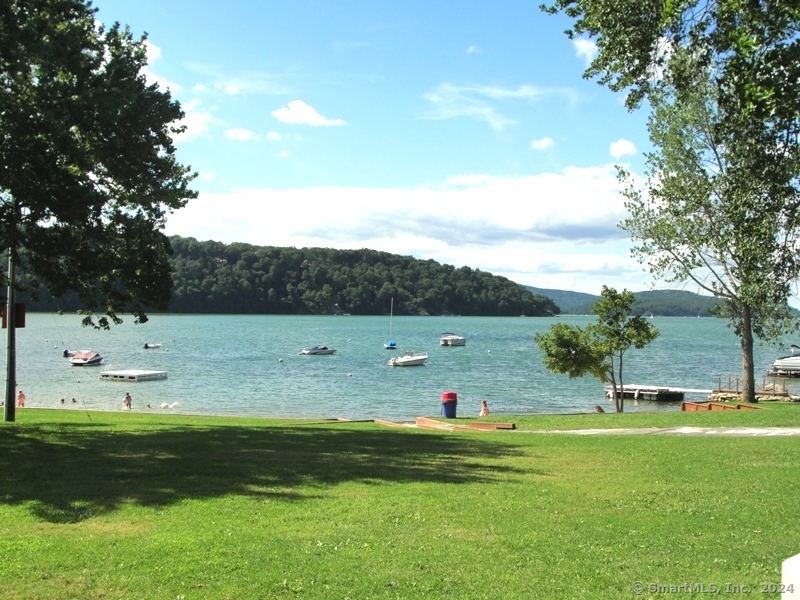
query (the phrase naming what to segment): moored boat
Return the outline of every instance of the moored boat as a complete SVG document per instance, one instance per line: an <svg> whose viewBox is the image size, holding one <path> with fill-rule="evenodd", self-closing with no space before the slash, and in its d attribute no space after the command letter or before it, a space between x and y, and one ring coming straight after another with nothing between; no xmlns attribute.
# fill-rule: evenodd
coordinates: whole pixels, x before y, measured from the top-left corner
<svg viewBox="0 0 800 600"><path fill-rule="evenodd" d="M774 361L769 370L769 374L773 375L795 377L800 377L800 347L792 343L791 348L791 354L780 357Z"/></svg>
<svg viewBox="0 0 800 600"><path fill-rule="evenodd" d="M440 343L441 346L463 346L467 343L465 337L456 334L451 332L445 332L441 334Z"/></svg>
<svg viewBox="0 0 800 600"><path fill-rule="evenodd" d="M392 357L387 364L390 366L395 366L399 367L404 366L424 366L428 358L428 353L417 353L407 352L401 356Z"/></svg>
<svg viewBox="0 0 800 600"><path fill-rule="evenodd" d="M396 343L392 337L392 329L393 307L393 298L392 296L390 307L390 318L389 337L388 341L384 344L384 348L388 350L395 350L398 348Z"/></svg>
<svg viewBox="0 0 800 600"><path fill-rule="evenodd" d="M299 353L299 355L331 355L336 353L337 349L328 347L323 345L318 345L311 348L303 348Z"/></svg>
<svg viewBox="0 0 800 600"><path fill-rule="evenodd" d="M96 366L101 364L103 360L102 356L96 352L90 351L79 351L69 358L69 361L72 366Z"/></svg>

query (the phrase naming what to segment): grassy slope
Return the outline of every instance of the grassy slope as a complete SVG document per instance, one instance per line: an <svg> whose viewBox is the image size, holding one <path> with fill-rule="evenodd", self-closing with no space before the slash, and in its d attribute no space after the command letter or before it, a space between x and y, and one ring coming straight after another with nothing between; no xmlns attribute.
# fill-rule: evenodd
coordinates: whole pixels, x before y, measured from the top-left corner
<svg viewBox="0 0 800 600"><path fill-rule="evenodd" d="M19 410L17 423L0 425L0 598L254 598L258 597L351 598L439 597L478 598L629 597L633 582L672 584L698 583L748 585L759 593L761 584L780 582L780 562L800 549L800 495L798 438L745 438L648 436L589 436L513 433L442 433L367 425L109 413ZM514 418L520 426L537 429L609 426L747 425L800 425L800 406L779 405L768 411Z"/></svg>

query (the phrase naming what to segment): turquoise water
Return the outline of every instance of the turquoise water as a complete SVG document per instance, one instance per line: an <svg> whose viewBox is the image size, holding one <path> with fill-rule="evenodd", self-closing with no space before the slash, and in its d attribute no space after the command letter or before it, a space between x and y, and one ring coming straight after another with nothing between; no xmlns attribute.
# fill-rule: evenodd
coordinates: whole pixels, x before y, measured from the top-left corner
<svg viewBox="0 0 800 600"><path fill-rule="evenodd" d="M79 316L29 313L26 328L17 332L17 382L26 393L28 407L60 407L64 397L67 409L119 410L125 393L131 391L134 411L144 411L149 403L154 411L237 416L379 418L410 421L416 416L438 414L443 391L458 393L458 416L478 415L481 400L486 399L493 414L565 413L592 412L596 404L607 405L601 383L591 378L573 380L546 372L533 336L548 329L558 319L477 317L394 317L393 336L401 350L430 353L425 367L391 368L385 363L393 353L382 348L388 337L388 317L324 316L279 316L153 315L146 325L134 325L131 318L105 332L81 327ZM741 373L739 342L723 321L709 318L656 318L652 320L662 335L646 349L626 354L625 383L708 389L715 387L719 378ZM64 348L97 350L105 357L104 368L168 370L168 380L134 383L100 381L101 367L71 367L62 354ZM757 347L756 373L763 376L781 349ZM676 410L678 405L628 401L626 411ZM439 335L448 330L468 338L465 347L439 347ZM333 356L298 356L300 349L322 343L339 349ZM581 326L594 320L590 317L562 317L568 322ZM145 342L163 342L164 348L144 350ZM158 409L162 403L179 403L172 409ZM5 343L1 357L5 365Z"/></svg>

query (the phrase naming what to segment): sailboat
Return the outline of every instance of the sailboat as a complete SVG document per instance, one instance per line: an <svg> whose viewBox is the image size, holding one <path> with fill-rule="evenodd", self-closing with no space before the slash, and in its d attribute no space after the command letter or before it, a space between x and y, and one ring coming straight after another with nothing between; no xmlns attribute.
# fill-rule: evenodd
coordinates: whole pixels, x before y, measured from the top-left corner
<svg viewBox="0 0 800 600"><path fill-rule="evenodd" d="M396 342L392 338L392 329L393 307L393 297L391 298L390 313L390 324L389 337L388 341L384 345L385 349L390 350L396 350L397 346Z"/></svg>

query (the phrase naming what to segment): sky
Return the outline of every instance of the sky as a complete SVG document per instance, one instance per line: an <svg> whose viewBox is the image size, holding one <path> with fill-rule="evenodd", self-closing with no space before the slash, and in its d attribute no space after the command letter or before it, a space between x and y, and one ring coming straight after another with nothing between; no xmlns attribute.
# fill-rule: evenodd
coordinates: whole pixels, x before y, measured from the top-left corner
<svg viewBox="0 0 800 600"><path fill-rule="evenodd" d="M165 233L228 243L349 249L368 248L487 271L524 285L599 294L603 285L630 290L662 289L630 255L630 238L617 225L626 216L615 164L643 177L647 146L646 111L628 112L623 97L582 76L597 48L591 40L567 38L568 19L542 13L539 0L444 1L194 0L94 0L99 22L127 24L136 38L148 34L148 79L169 90L185 111L185 131L176 138L179 160L198 174L192 186L200 196L169 217Z"/></svg>

